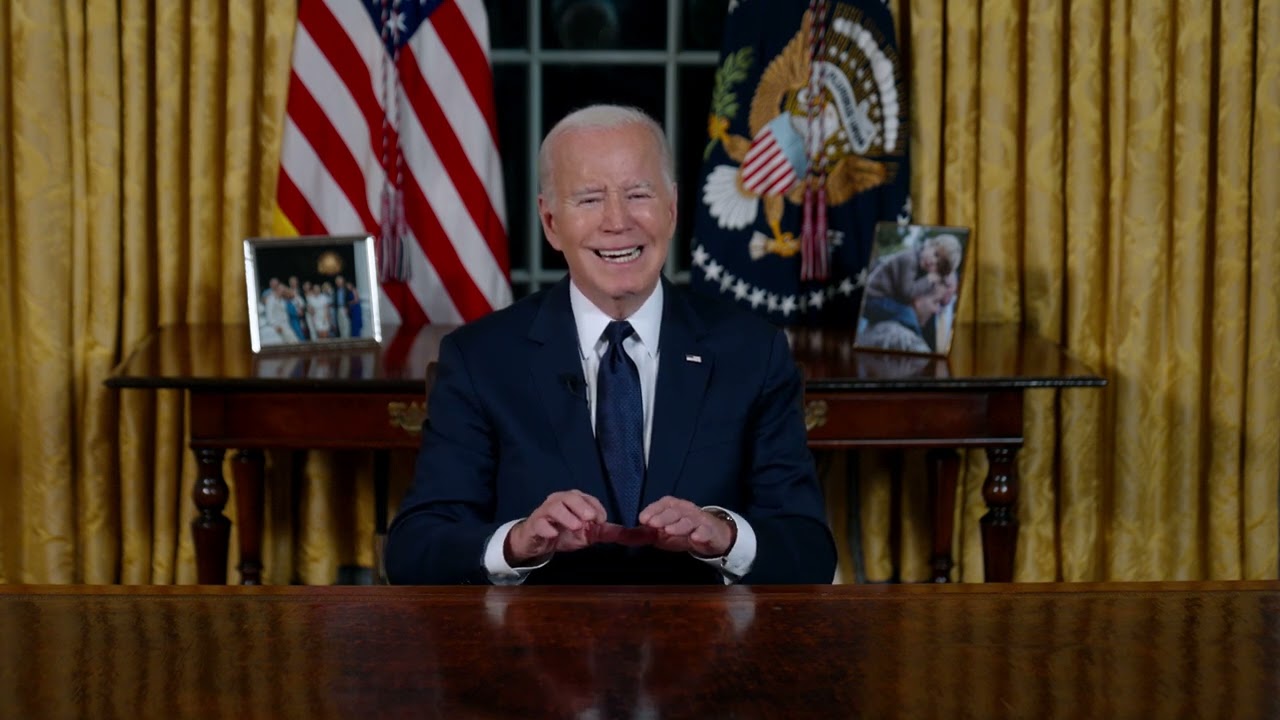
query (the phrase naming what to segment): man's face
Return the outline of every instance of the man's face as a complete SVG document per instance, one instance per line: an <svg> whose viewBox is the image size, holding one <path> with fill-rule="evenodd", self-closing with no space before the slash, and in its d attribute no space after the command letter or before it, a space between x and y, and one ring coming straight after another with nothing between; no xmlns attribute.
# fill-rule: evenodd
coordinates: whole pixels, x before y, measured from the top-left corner
<svg viewBox="0 0 1280 720"><path fill-rule="evenodd" d="M673 234L677 215L675 190L664 178L660 145L643 125L633 124L616 128L572 130L558 137L551 148L552 170L551 187L538 199L542 226L551 246L564 254L574 282L593 304L615 317L624 317L637 310L658 283Z"/></svg>

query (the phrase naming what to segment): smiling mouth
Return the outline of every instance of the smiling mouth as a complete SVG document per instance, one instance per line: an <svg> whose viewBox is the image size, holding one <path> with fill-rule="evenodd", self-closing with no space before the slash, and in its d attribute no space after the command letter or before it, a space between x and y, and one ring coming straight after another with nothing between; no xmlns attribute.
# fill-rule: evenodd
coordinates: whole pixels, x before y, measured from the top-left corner
<svg viewBox="0 0 1280 720"><path fill-rule="evenodd" d="M596 250L594 251L597 256L610 263L621 264L631 262L639 258L643 249L640 245L628 249L610 250Z"/></svg>

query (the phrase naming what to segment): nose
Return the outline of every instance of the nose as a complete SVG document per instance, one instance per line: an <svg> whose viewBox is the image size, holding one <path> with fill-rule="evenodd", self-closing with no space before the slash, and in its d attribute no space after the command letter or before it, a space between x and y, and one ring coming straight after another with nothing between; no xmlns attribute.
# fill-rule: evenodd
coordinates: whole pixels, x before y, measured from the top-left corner
<svg viewBox="0 0 1280 720"><path fill-rule="evenodd" d="M608 192L604 200L602 224L605 231L620 232L629 228L629 214L625 200L619 192Z"/></svg>

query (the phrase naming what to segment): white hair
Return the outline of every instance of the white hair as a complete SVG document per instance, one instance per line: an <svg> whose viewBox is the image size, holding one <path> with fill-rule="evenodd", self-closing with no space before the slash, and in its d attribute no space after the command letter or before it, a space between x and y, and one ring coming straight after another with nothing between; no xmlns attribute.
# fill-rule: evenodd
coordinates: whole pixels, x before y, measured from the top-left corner
<svg viewBox="0 0 1280 720"><path fill-rule="evenodd" d="M554 190L551 180L553 170L551 150L556 139L569 132L588 129L608 130L631 125L640 125L649 130L662 153L661 164L665 181L669 187L674 186L674 166L671 148L663 129L654 119L642 110L634 107L606 104L596 104L579 109L565 116L547 133L541 144L538 157L539 173L539 194L551 194Z"/></svg>

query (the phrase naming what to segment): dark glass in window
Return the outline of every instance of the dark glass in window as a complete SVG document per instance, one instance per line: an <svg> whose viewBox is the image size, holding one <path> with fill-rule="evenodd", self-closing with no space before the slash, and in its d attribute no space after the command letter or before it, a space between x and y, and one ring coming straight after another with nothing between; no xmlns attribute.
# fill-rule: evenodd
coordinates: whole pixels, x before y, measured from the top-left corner
<svg viewBox="0 0 1280 720"><path fill-rule="evenodd" d="M727 0L686 0L683 6L681 50L720 50L723 30L728 4Z"/></svg>
<svg viewBox="0 0 1280 720"><path fill-rule="evenodd" d="M542 46L546 49L604 50L609 49L666 49L667 3L663 0L542 0Z"/></svg>
<svg viewBox="0 0 1280 720"><path fill-rule="evenodd" d="M546 65L543 70L544 101L542 122L544 133L569 112L584 106L596 103L610 103L634 106L644 110L661 123L665 112L664 85L664 71L662 67L648 66L586 66ZM562 254L545 245L542 264L544 268L567 269ZM710 101L708 94L701 111L704 117Z"/></svg>
<svg viewBox="0 0 1280 720"><path fill-rule="evenodd" d="M528 45L528 4L523 0L485 0L484 4L487 12L489 28L490 46L495 49L525 49Z"/></svg>
<svg viewBox="0 0 1280 720"><path fill-rule="evenodd" d="M690 66L680 68L678 75L681 110L679 114L680 142L676 159L680 209L675 241L671 250L679 270L688 270L691 264L691 242L695 218L701 199L701 178L704 156L708 140L707 122L716 67L710 66Z"/></svg>
<svg viewBox="0 0 1280 720"><path fill-rule="evenodd" d="M497 116L499 150L502 163L510 262L512 268L528 267L528 253L529 209L527 120L528 114L527 69L525 65L497 64L494 68L495 111Z"/></svg>

